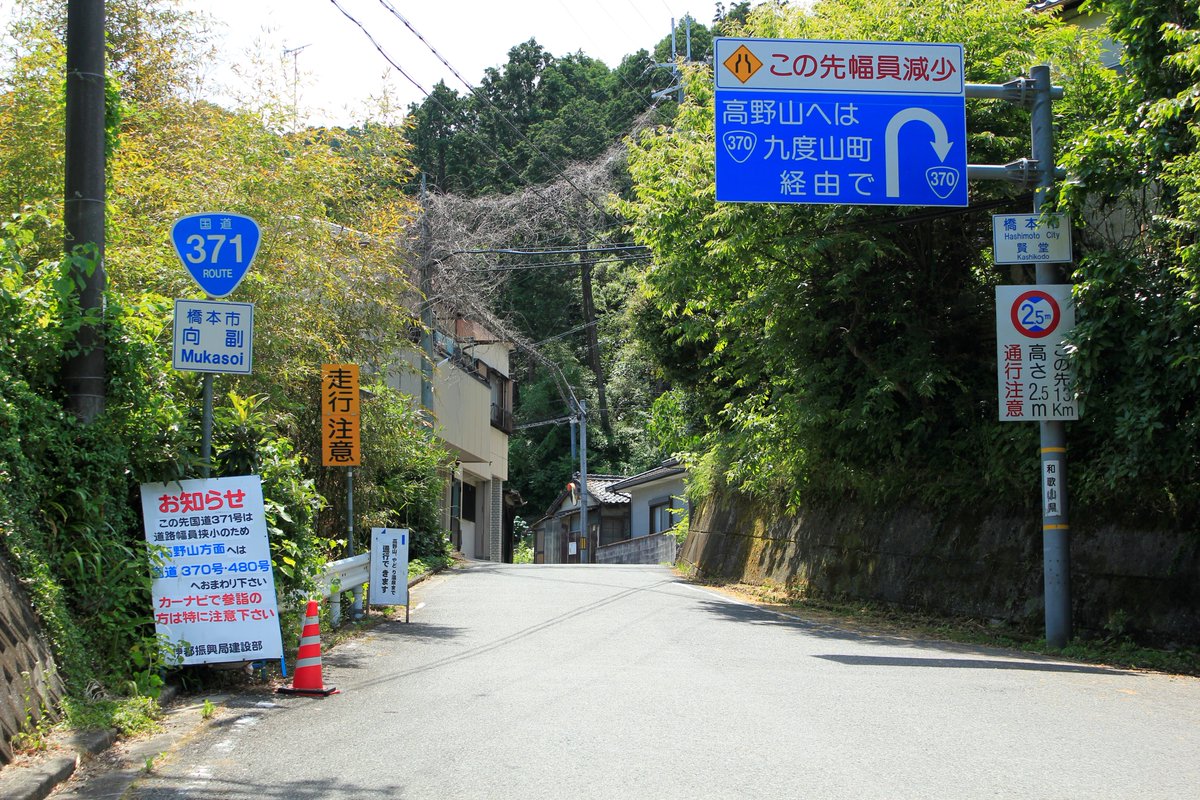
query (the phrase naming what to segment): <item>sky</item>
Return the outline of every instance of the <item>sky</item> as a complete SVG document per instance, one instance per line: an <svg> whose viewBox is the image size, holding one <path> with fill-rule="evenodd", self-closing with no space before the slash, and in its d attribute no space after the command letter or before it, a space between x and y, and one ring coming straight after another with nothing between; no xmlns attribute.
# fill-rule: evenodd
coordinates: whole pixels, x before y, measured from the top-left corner
<svg viewBox="0 0 1200 800"><path fill-rule="evenodd" d="M464 85L388 7L394 8L467 81L477 86L486 68L503 66L510 48L533 37L554 56L581 51L614 68L626 54L652 47L671 32L671 21L689 13L700 23L710 27L717 3L692 0L362 0L337 0L337 4L361 22L403 71L428 92L438 80L463 93ZM182 6L209 14L220 53L207 72L205 94L222 103L248 88L237 69L244 73L256 50L273 68L286 91L295 87L302 122L319 125L351 124L362 119L372 97L378 97L386 85L401 109L424 98L420 90L392 68L363 32L329 0L182 0Z"/></svg>

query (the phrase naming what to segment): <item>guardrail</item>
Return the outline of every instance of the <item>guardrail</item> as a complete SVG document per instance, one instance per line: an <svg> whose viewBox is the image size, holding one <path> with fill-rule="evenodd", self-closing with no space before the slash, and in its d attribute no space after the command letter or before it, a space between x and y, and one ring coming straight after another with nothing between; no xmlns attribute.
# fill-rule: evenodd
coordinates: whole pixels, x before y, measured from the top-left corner
<svg viewBox="0 0 1200 800"><path fill-rule="evenodd" d="M363 553L359 555L327 563L325 573L321 580L322 596L330 599L330 621L335 626L341 622L341 592L352 591L354 596L353 615L357 619L363 612L363 585L369 581L370 553Z"/></svg>

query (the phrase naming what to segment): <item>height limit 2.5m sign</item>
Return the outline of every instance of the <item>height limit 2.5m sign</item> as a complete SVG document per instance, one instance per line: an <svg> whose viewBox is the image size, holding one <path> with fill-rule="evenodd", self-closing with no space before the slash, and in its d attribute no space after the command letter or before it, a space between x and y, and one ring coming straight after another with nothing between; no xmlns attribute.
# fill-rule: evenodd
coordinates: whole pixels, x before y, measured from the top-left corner
<svg viewBox="0 0 1200 800"><path fill-rule="evenodd" d="M1053 420L1065 421L1078 419L1078 411L1066 339L1074 328L1074 310L1070 285L996 286L996 305L999 417L1001 421Z"/></svg>
<svg viewBox="0 0 1200 800"><path fill-rule="evenodd" d="M715 41L716 200L720 201L868 205L967 206L965 94L962 45L944 44L723 38Z"/></svg>

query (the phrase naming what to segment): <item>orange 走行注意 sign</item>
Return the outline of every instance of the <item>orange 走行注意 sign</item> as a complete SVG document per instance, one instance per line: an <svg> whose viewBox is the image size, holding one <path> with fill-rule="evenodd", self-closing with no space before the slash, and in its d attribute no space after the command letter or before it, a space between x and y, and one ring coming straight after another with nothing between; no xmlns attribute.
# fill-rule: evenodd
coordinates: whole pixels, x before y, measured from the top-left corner
<svg viewBox="0 0 1200 800"><path fill-rule="evenodd" d="M324 364L321 373L322 441L322 466L357 466L361 464L359 366L351 364Z"/></svg>

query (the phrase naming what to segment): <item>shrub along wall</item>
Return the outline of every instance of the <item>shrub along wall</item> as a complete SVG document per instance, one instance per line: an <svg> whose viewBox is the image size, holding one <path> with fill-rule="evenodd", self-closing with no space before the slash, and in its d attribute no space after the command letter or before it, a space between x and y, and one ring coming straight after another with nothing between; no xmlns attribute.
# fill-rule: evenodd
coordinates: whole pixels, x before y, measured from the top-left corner
<svg viewBox="0 0 1200 800"><path fill-rule="evenodd" d="M1004 620L1040 629L1042 617L1042 544L1039 520L1004 512L937 517L922 511L867 509L850 506L805 510L794 516L783 516L745 498L724 496L705 501L695 509L681 560L697 567L702 575L757 583L775 583L817 596L874 600L943 613ZM1157 643L1200 644L1200 538L1195 531L1137 529L1113 523L1072 523L1072 604L1076 630L1129 633Z"/></svg>

